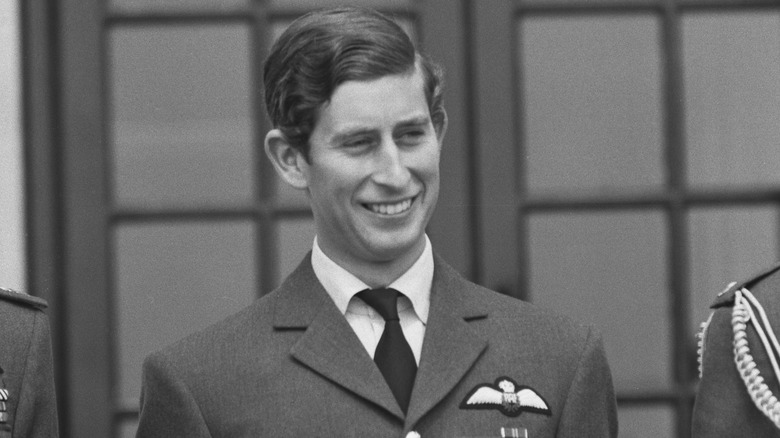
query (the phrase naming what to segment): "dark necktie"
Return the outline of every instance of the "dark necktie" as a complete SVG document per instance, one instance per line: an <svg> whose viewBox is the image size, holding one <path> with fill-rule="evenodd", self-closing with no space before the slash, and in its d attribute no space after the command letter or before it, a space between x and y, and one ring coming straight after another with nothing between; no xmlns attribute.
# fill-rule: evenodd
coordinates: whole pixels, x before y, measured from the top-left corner
<svg viewBox="0 0 780 438"><path fill-rule="evenodd" d="M416 362L412 351L402 331L397 310L397 300L401 293L392 289L374 289L359 292L356 296L373 308L385 319L385 327L375 352L374 360L384 377L402 410L406 413L408 406L417 369Z"/></svg>

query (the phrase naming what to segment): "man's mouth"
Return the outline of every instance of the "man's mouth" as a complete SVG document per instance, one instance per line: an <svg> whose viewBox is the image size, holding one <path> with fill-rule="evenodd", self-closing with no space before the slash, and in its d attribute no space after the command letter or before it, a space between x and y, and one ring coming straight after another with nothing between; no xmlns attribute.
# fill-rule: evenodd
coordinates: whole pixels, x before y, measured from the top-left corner
<svg viewBox="0 0 780 438"><path fill-rule="evenodd" d="M409 198L396 203L373 203L363 204L366 208L377 214L386 215L395 215L403 213L410 209L413 202L416 197L412 197L414 198Z"/></svg>

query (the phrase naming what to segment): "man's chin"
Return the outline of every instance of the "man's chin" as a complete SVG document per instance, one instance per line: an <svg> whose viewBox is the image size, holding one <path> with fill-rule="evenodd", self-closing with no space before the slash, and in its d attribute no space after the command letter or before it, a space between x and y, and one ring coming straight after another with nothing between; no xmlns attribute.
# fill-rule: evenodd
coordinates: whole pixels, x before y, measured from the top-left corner
<svg viewBox="0 0 780 438"><path fill-rule="evenodd" d="M390 263L404 259L416 259L421 254L424 247L424 236L412 239L403 239L400 237L384 239L380 241L374 241L367 245L368 252L370 253L370 259L378 263Z"/></svg>

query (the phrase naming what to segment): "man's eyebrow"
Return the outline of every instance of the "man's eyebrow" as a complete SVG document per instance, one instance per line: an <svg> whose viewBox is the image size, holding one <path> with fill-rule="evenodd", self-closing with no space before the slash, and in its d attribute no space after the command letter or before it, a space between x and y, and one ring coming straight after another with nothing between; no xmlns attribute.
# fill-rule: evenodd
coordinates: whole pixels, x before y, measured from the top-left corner
<svg viewBox="0 0 780 438"><path fill-rule="evenodd" d="M397 125L398 127L419 126L427 125L430 121L430 117L426 116L420 116L418 117L414 117L407 120L401 122Z"/></svg>
<svg viewBox="0 0 780 438"><path fill-rule="evenodd" d="M332 138L332 143L339 143L344 141L352 137L363 135L371 135L376 133L378 130L370 128L356 127L358 128L353 128L347 129L341 132L336 133Z"/></svg>

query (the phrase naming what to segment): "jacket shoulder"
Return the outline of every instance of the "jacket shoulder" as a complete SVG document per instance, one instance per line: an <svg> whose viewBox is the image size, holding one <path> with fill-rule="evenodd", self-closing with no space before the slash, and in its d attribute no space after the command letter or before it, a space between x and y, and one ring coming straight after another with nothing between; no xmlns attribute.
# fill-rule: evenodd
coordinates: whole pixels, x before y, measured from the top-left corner
<svg viewBox="0 0 780 438"><path fill-rule="evenodd" d="M718 295L710 307L715 309L732 305L734 301L736 292L744 288L752 289L761 283L767 280L774 279L780 280L780 261L768 268L764 268L756 273L741 281L736 281L731 283L721 292Z"/></svg>
<svg viewBox="0 0 780 438"><path fill-rule="evenodd" d="M222 355L227 351L239 347L243 341L251 340L260 342L256 339L270 327L268 313L268 295L254 301L242 309L219 320L194 331L159 349L150 353L146 359L150 359L158 356L177 363L204 364L214 360L216 364L223 360Z"/></svg>
<svg viewBox="0 0 780 438"><path fill-rule="evenodd" d="M0 287L0 301L9 302L23 305L38 310L43 310L47 308L48 304L46 300L21 292L19 292L9 288Z"/></svg>
<svg viewBox="0 0 780 438"><path fill-rule="evenodd" d="M447 299L451 304L454 300L457 307L465 320L476 320L488 316L495 321L499 321L506 326L529 327L534 327L536 332L555 332L558 338L570 341L585 337L596 328L583 323L553 309L517 298L509 295L504 292L490 289L472 282L462 276L453 268L438 258L435 267L439 273L433 276L441 281L443 289L448 292Z"/></svg>

